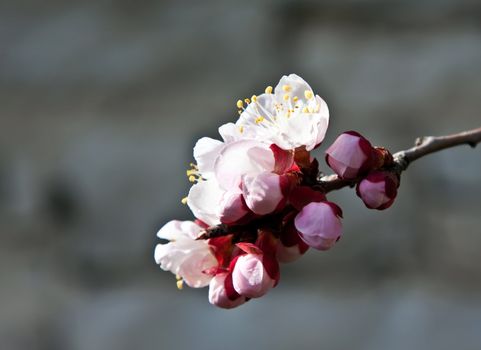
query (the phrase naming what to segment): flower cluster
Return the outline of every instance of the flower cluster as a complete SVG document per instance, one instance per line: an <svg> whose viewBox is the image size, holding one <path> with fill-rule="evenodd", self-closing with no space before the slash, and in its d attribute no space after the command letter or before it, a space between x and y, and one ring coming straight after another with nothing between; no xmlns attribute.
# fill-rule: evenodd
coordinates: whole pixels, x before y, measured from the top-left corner
<svg viewBox="0 0 481 350"><path fill-rule="evenodd" d="M170 242L157 245L154 258L161 268L177 275L177 287L182 288L183 283L195 288L209 285L209 302L224 309L236 307L253 298L261 297L278 284L280 274L279 263L292 262L304 254L310 247L320 250L330 249L342 236L342 211L337 205L327 200L325 192L318 184L319 164L309 153L322 143L329 123L328 107L321 97L315 95L310 86L298 75L283 76L275 88L267 87L264 93L236 102L240 115L236 123L229 123L218 128L222 141L205 137L196 142L193 153L196 162L186 174L193 184L183 203L188 205L195 217L196 221L170 221L158 233L158 237ZM326 162L340 178L356 181L358 195L368 208L385 209L393 203L399 183L398 178L387 169L392 158L386 149L373 147L361 134L352 131L341 134L326 152Z"/></svg>

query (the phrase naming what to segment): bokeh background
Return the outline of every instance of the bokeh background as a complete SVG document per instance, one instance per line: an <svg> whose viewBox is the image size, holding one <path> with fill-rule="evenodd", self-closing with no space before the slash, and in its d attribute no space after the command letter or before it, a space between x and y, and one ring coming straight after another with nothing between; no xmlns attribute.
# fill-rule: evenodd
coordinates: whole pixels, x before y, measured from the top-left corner
<svg viewBox="0 0 481 350"><path fill-rule="evenodd" d="M294 72L304 77L330 105L331 123L323 150L342 130L353 129L394 151L412 146L415 136L444 134L481 126L481 2L468 0L330 1L287 0L279 1L135 1L131 0L53 1L0 1L0 344L2 349L56 350L135 349L434 349L481 349L481 150L462 147L433 155L413 164L405 174L396 204L386 212L368 211L348 188L330 196L345 209L344 238L331 252L310 251L302 260L282 267L281 284L268 295L229 312L208 305L206 289L177 291L174 276L159 269L152 259L156 232L168 219L191 219L188 209L180 204L190 185L184 176L196 138L216 135L217 125L236 119L235 101L275 84L283 74Z"/></svg>

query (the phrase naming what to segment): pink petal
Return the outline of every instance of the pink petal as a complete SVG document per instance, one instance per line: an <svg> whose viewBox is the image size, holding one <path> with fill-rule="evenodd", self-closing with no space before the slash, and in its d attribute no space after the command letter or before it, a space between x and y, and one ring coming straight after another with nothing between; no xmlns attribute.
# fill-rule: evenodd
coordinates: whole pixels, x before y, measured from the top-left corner
<svg viewBox="0 0 481 350"><path fill-rule="evenodd" d="M329 202L322 202L318 203L314 202L305 206L295 219L295 226L302 240L310 246L316 249L323 250L329 249L340 237L342 233L342 225L339 216L338 207Z"/></svg>
<svg viewBox="0 0 481 350"><path fill-rule="evenodd" d="M225 309L229 309L234 308L245 303L246 299L244 296L239 295L234 299L229 298L228 292L226 287L227 277L231 274L225 273L220 273L215 276L210 282L209 287L209 302L214 305Z"/></svg>
<svg viewBox="0 0 481 350"><path fill-rule="evenodd" d="M281 185L281 177L276 174L265 172L257 175L245 175L242 179L242 185L243 195L247 205L255 214L262 215L269 214L275 210L284 198L284 196Z"/></svg>
<svg viewBox="0 0 481 350"><path fill-rule="evenodd" d="M250 298L257 298L262 296L275 285L275 280L270 277L265 268L263 262L263 256L256 254L247 254L238 257L232 272L232 280L234 289L241 295Z"/></svg>
<svg viewBox="0 0 481 350"><path fill-rule="evenodd" d="M225 224L232 224L239 220L249 213L249 209L246 205L243 199L241 189L232 191L228 191L224 194L220 203L219 202L220 218L221 222Z"/></svg>
<svg viewBox="0 0 481 350"><path fill-rule="evenodd" d="M373 171L357 185L356 192L358 196L362 199L367 208L381 210L386 209L392 205L397 194L397 188L399 184L398 180L395 175L387 172L379 171Z"/></svg>
<svg viewBox="0 0 481 350"><path fill-rule="evenodd" d="M326 161L331 168L341 177L347 179L354 179L367 170L370 165L373 149L369 142L357 132L350 131L341 134L326 151Z"/></svg>

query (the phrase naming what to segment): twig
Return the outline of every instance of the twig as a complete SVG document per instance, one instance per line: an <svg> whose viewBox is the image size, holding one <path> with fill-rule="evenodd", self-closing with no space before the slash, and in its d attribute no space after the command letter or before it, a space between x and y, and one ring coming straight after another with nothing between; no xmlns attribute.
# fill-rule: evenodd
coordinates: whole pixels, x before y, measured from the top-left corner
<svg viewBox="0 0 481 350"><path fill-rule="evenodd" d="M395 161L400 167L400 171L404 171L410 163L426 155L440 151L449 148L465 144L474 148L477 144L481 142L481 128L470 130L455 134L445 136L433 137L434 136L423 137L416 139L415 146L407 150L401 151L394 154Z"/></svg>
<svg viewBox="0 0 481 350"><path fill-rule="evenodd" d="M433 136L428 136L417 138L415 142L415 146L409 149L400 151L393 154L394 163L384 170L391 171L399 175L406 170L410 163L429 154L434 153L449 148L465 144L474 148L477 144L481 142L481 127L476 129L466 131L455 134L435 137ZM326 193L346 187L353 187L361 179L349 180L342 179L334 174L321 177L313 187L321 192ZM218 237L232 233L232 229L224 225L219 225L207 229L200 239L207 239L213 237Z"/></svg>

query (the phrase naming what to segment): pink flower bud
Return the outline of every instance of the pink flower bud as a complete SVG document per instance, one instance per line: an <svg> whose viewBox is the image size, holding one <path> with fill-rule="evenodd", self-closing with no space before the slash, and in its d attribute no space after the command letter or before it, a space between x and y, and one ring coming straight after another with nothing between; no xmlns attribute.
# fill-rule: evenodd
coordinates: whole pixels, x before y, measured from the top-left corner
<svg viewBox="0 0 481 350"><path fill-rule="evenodd" d="M246 302L246 297L242 296L238 294L233 290L232 283L232 274L225 272L216 274L210 282L209 287L209 302L214 305L225 309L229 309L234 308Z"/></svg>
<svg viewBox="0 0 481 350"><path fill-rule="evenodd" d="M338 175L344 179L354 179L360 175L369 171L373 164L373 159L375 155L375 151L370 142L358 133L353 131L349 131L341 134L326 151L326 162L334 171Z"/></svg>
<svg viewBox="0 0 481 350"><path fill-rule="evenodd" d="M268 290L275 286L278 280L278 263L272 258L262 254L247 254L237 257L232 273L233 286L236 292L248 298L257 298L262 296L267 293ZM275 276L273 272L277 269L277 276Z"/></svg>
<svg viewBox="0 0 481 350"><path fill-rule="evenodd" d="M310 246L319 250L328 250L338 241L342 233L342 225L340 219L342 216L342 211L337 205L331 202L314 202L305 206L300 213L296 216L294 221L296 229L297 229L302 240Z"/></svg>
<svg viewBox="0 0 481 350"><path fill-rule="evenodd" d="M389 208L392 205L397 194L397 190L399 183L397 176L389 172L381 171L373 171L364 179L358 183L356 190L357 195L362 199L367 208L381 210Z"/></svg>

